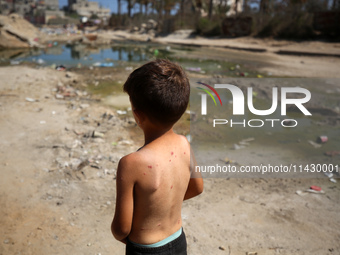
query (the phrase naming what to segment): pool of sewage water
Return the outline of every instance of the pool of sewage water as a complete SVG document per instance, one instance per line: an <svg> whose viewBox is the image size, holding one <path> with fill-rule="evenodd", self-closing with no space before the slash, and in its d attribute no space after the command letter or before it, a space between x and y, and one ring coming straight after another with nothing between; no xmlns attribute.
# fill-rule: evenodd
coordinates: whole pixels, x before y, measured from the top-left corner
<svg viewBox="0 0 340 255"><path fill-rule="evenodd" d="M236 63L214 59L210 59L206 48L198 48L166 45L150 43L139 43L131 42L121 43L100 47L92 47L82 44L60 44L56 43L45 49L13 50L0 51L0 63L2 66L7 65L14 65L22 63L34 63L38 65L55 67L61 65L67 68L94 66L95 67L125 67L129 65L136 66L156 58L166 58L178 62L189 72L200 74L219 75L226 75L234 77L250 77L265 76L268 74L261 74L245 66L241 63ZM197 59L197 55L202 56ZM214 51L212 48L208 51Z"/></svg>

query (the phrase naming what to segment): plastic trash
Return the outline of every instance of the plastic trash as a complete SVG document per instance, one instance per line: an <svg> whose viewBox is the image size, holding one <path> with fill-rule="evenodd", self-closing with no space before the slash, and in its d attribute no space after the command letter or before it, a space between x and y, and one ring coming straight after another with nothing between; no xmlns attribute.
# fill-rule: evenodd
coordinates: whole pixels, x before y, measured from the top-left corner
<svg viewBox="0 0 340 255"><path fill-rule="evenodd" d="M320 148L321 146L321 145L313 141L309 140L308 143L310 144L315 148Z"/></svg>
<svg viewBox="0 0 340 255"><path fill-rule="evenodd" d="M44 64L46 62L42 59L40 57L37 61L38 64Z"/></svg>
<svg viewBox="0 0 340 255"><path fill-rule="evenodd" d="M120 116L121 115L127 114L127 111L117 110L117 112Z"/></svg>
<svg viewBox="0 0 340 255"><path fill-rule="evenodd" d="M333 177L333 173L329 172L326 172L323 174L329 178L332 178Z"/></svg>
<svg viewBox="0 0 340 255"><path fill-rule="evenodd" d="M154 55L156 58L159 54L159 51L160 50L156 49L154 51Z"/></svg>
<svg viewBox="0 0 340 255"><path fill-rule="evenodd" d="M114 64L112 62L106 63L97 62L93 64L93 66L100 67L113 67Z"/></svg>
<svg viewBox="0 0 340 255"><path fill-rule="evenodd" d="M314 185L313 184L310 188L311 190L320 191L322 190L322 188L318 186Z"/></svg>
<svg viewBox="0 0 340 255"><path fill-rule="evenodd" d="M323 136L319 136L317 139L317 142L320 143L326 143L328 141L328 137L324 135L321 135Z"/></svg>
<svg viewBox="0 0 340 255"><path fill-rule="evenodd" d="M59 66L56 66L55 70L60 71L65 71L66 69L66 67L62 65L57 65Z"/></svg>
<svg viewBox="0 0 340 255"><path fill-rule="evenodd" d="M263 78L263 76L259 74L258 73L257 78Z"/></svg>
<svg viewBox="0 0 340 255"><path fill-rule="evenodd" d="M186 70L194 72L200 72L203 70L199 67L187 67Z"/></svg>
<svg viewBox="0 0 340 255"><path fill-rule="evenodd" d="M324 194L325 192L322 190L307 189L306 191L310 193L320 194Z"/></svg>

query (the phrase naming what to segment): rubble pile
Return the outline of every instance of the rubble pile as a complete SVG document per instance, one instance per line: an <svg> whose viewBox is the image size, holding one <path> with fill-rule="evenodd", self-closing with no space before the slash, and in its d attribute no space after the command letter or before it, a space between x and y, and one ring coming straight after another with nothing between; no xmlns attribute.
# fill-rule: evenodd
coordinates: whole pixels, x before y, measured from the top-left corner
<svg viewBox="0 0 340 255"><path fill-rule="evenodd" d="M8 16L0 15L0 48L23 48L36 47L40 47L39 40L40 34L39 30L30 23L24 19L24 18L17 14L12 14Z"/></svg>
<svg viewBox="0 0 340 255"><path fill-rule="evenodd" d="M68 102L66 107L74 113L72 124L66 127L63 135L54 139L48 147L52 148L56 157L52 167L47 172L57 170L69 179L84 180L102 178L110 178L115 177L117 164L121 157L137 149L133 141L127 138L129 136L126 128L137 125L132 117L118 117L119 111L114 112L104 107L99 107L92 104L96 99L85 91L79 88L82 82L76 74L66 71L65 76L68 80L59 81L56 87L52 89L55 99Z"/></svg>
<svg viewBox="0 0 340 255"><path fill-rule="evenodd" d="M157 29L157 27L158 23L154 20L153 19L149 19L147 23L141 23L140 27L135 26L135 27L132 28L131 32L141 34L146 34L150 35L154 37L156 33Z"/></svg>

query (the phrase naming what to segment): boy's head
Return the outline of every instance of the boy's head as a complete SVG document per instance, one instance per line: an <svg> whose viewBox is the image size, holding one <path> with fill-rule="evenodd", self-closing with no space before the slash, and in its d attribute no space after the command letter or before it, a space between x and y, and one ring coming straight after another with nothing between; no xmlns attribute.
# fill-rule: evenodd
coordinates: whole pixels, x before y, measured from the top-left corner
<svg viewBox="0 0 340 255"><path fill-rule="evenodd" d="M124 91L127 92L130 97L131 102L135 109L144 113L150 120L162 125L172 125L180 118L186 109L188 104L190 92L190 85L186 74L180 66L167 60L162 59L158 59L148 63L133 71L129 76L124 85Z"/></svg>

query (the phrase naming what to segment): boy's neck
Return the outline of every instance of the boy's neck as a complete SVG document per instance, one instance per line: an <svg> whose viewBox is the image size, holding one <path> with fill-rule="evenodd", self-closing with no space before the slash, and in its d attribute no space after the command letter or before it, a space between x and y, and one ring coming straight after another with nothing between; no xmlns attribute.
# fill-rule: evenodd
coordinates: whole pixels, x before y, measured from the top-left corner
<svg viewBox="0 0 340 255"><path fill-rule="evenodd" d="M144 132L144 139L145 141L144 146L145 146L158 138L164 135L174 133L173 131L173 127L171 125L170 127L162 128L150 128L143 130Z"/></svg>

